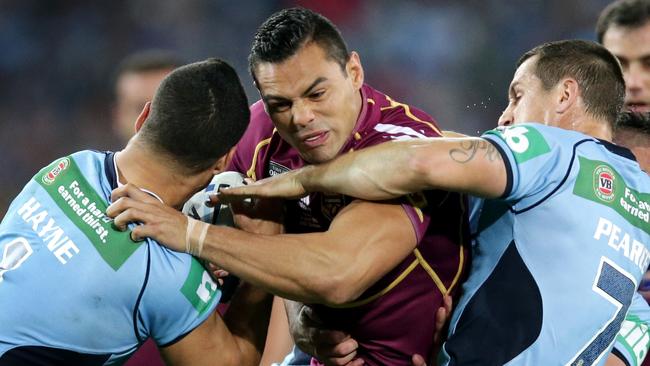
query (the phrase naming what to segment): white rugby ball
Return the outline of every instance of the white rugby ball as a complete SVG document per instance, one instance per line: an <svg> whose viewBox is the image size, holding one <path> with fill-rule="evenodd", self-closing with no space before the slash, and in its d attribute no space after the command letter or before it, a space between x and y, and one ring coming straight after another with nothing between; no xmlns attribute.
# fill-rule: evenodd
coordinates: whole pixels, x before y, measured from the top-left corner
<svg viewBox="0 0 650 366"><path fill-rule="evenodd" d="M205 189L197 193L188 200L183 207L182 212L187 215L207 223L219 225L234 226L232 214L229 205L217 205L217 207L210 207L205 204L209 199L209 195L216 193L220 188L231 187L235 187L244 185L244 180L245 176L238 172L232 171L227 171L215 175L211 181Z"/></svg>

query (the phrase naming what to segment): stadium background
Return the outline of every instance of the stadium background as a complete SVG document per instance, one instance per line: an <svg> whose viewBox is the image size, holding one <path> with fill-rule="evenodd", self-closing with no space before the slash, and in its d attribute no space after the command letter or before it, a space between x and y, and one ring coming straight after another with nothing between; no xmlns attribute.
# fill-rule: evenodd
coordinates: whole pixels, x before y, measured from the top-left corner
<svg viewBox="0 0 650 366"><path fill-rule="evenodd" d="M523 52L544 41L571 38L594 39L594 27L598 14L609 0L530 0L522 1L496 0L382 1L360 0L301 1L211 0L104 0L0 0L0 214L4 215L11 199L38 169L57 157L81 149L116 149L120 147L110 127L115 67L124 56L141 49L156 48L173 50L190 62L214 56L228 60L239 72L251 102L258 97L248 73L246 59L253 33L265 18L280 8L299 5L311 8L327 16L339 26L350 48L359 52L366 72L366 81L394 98L420 107L435 117L442 127L474 135L493 126L506 103L506 91L517 57Z"/></svg>

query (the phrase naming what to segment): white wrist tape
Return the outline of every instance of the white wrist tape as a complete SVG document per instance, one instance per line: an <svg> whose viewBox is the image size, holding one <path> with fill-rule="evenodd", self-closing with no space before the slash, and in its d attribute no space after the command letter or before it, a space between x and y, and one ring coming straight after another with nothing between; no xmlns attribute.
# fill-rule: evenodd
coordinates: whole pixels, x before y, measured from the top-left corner
<svg viewBox="0 0 650 366"><path fill-rule="evenodd" d="M203 249L204 242L209 228L209 224L192 218L188 216L187 219L188 221L186 230L186 234L185 251L191 255L199 257Z"/></svg>

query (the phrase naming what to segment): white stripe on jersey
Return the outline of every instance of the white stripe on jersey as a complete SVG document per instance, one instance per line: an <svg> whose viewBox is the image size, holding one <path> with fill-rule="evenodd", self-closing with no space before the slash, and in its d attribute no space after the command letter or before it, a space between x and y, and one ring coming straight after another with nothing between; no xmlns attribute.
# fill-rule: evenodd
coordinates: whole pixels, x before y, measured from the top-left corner
<svg viewBox="0 0 650 366"><path fill-rule="evenodd" d="M376 131L389 134L390 135L398 135L396 136L389 136L395 140L408 140L414 138L427 138L427 136L412 129L412 128L390 124L384 124L378 123L374 128Z"/></svg>

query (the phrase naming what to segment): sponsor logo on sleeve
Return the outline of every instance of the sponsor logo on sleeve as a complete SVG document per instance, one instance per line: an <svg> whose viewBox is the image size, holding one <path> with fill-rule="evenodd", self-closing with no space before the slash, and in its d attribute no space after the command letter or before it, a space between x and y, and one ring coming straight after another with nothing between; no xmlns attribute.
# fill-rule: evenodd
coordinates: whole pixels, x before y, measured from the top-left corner
<svg viewBox="0 0 650 366"><path fill-rule="evenodd" d="M191 263L188 275L180 291L200 315L210 308L216 299L220 298L221 293L218 286L201 264L195 258L191 258Z"/></svg>

